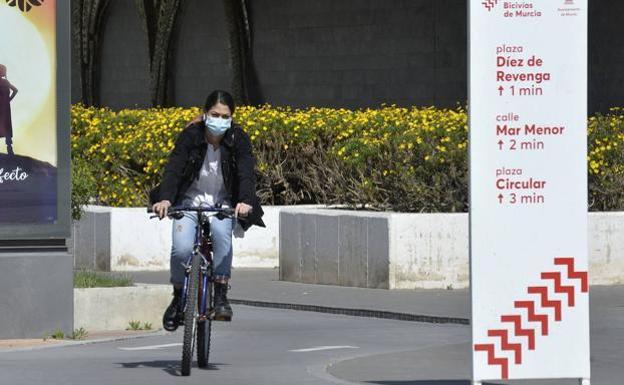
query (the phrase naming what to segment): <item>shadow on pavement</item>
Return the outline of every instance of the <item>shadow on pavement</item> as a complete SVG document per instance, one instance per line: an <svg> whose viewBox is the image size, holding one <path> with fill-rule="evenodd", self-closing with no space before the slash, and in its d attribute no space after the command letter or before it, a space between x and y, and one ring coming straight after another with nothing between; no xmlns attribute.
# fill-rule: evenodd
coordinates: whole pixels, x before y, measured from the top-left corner
<svg viewBox="0 0 624 385"><path fill-rule="evenodd" d="M471 385L471 380L422 380L388 381L378 380L380 381L367 381L367 383L381 385ZM498 385L494 383L485 383L485 382L481 385Z"/></svg>
<svg viewBox="0 0 624 385"><path fill-rule="evenodd" d="M158 360L156 361L130 362L124 363L117 363L117 365L120 365L124 368L131 368L129 369L138 368L159 368L172 376L178 377L181 376L180 371L180 360ZM195 362L193 365L193 370L219 370L219 366L223 366L228 364L213 363L209 363L206 368L198 368Z"/></svg>

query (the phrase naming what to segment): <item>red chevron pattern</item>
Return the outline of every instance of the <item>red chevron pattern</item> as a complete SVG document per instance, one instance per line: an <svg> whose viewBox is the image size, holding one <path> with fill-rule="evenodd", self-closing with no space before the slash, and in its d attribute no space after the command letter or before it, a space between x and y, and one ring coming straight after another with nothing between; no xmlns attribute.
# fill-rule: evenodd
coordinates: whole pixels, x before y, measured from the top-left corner
<svg viewBox="0 0 624 385"><path fill-rule="evenodd" d="M554 285L555 289L554 290L556 293L567 294L568 302L568 306L575 307L575 294L574 296L575 286L566 286L562 285L562 278L560 272L545 272L541 274L541 279L550 279L554 281Z"/></svg>
<svg viewBox="0 0 624 385"><path fill-rule="evenodd" d="M528 294L539 294L541 299L541 306L544 308L553 308L555 311L555 321L561 321L562 315L562 306L561 301L555 300L550 300L548 296L548 288L544 286L540 286L536 287L528 287Z"/></svg>
<svg viewBox="0 0 624 385"><path fill-rule="evenodd" d="M487 0L482 2L482 4L490 11L494 8L497 3L498 0Z"/></svg>
<svg viewBox="0 0 624 385"><path fill-rule="evenodd" d="M521 317L520 315L505 315L501 317L501 322L505 323L506 322L512 322L514 325L514 335L527 337L528 343L528 350L535 350L535 330L531 329L526 329L522 328Z"/></svg>
<svg viewBox="0 0 624 385"><path fill-rule="evenodd" d="M509 341L508 330L504 329L497 330L488 330L488 337L499 337L501 341L501 346L502 350L509 351L513 351L515 355L515 359L514 360L515 364L521 364L522 360L522 345L517 343L510 343Z"/></svg>
<svg viewBox="0 0 624 385"><path fill-rule="evenodd" d="M548 335L548 319L547 315L539 314L535 313L535 303L531 301L514 301L514 307L519 308L526 308L528 313L527 317L529 321L536 322L540 322L541 326L541 335Z"/></svg>
<svg viewBox="0 0 624 385"><path fill-rule="evenodd" d="M575 299L578 294L576 287L562 284L563 276L567 275L567 279L580 281L580 293L588 293L589 288L588 273L584 271L576 271L574 264L574 258L568 257L558 257L554 259L555 266L562 266L566 268L566 273L551 271L541 273L540 278L544 281L553 281L553 286L528 286L527 294L533 295L534 299L514 301L514 309L526 309L526 321L531 322L536 322L540 324L541 335L545 336L549 335L549 329L552 313L542 314L535 311L538 305L543 309L550 308L554 310L554 316L552 321L557 322L563 319L563 301L554 299L553 294L566 294L568 307L575 307ZM491 329L487 331L488 338L498 338L494 343L474 344L474 351L487 352L487 361L488 365L500 366L501 372L501 379L505 380L509 378L510 365L508 358L496 356L497 345L501 351L514 352L514 365L521 365L524 345L529 352L536 349L536 340L537 324L526 323L530 326L523 326L523 318L521 314L508 314L501 316L500 321L505 324L512 324L509 329ZM510 343L510 336L527 338L525 343Z"/></svg>
<svg viewBox="0 0 624 385"><path fill-rule="evenodd" d="M507 379L508 377L509 366L507 358L502 358L496 357L495 352L495 348L494 344L475 344L474 348L476 352L477 351L483 351L487 352L488 360L488 365L497 365L501 366L502 378Z"/></svg>
<svg viewBox="0 0 624 385"><path fill-rule="evenodd" d="M574 270L574 259L570 257L560 257L555 259L555 265L563 265L567 266L567 273L569 279L577 279L581 280L581 290L583 293L587 293L589 289L588 272L578 272Z"/></svg>

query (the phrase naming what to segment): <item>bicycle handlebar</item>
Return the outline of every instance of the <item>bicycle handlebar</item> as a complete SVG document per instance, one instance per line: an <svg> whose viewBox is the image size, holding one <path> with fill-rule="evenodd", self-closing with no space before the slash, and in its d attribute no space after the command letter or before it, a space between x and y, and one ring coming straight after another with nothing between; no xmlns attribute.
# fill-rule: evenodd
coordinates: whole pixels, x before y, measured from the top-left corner
<svg viewBox="0 0 624 385"><path fill-rule="evenodd" d="M220 208L208 206L172 206L167 209L167 216L171 216L173 214L183 212L197 212L195 213L211 212L223 214L229 216L235 215L235 210L231 208ZM151 206L147 208L147 213L154 213Z"/></svg>
<svg viewBox="0 0 624 385"><path fill-rule="evenodd" d="M180 211L203 212L222 212L226 213L229 212L234 213L235 210L231 208L224 208L208 206L170 206L167 211ZM148 207L147 210L148 213L153 213L152 207Z"/></svg>

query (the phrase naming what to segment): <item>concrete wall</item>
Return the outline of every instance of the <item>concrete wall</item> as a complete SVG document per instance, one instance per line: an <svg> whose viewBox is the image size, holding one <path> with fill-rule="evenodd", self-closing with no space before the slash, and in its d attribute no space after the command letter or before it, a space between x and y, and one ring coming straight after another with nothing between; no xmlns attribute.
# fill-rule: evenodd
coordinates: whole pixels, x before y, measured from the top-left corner
<svg viewBox="0 0 624 385"><path fill-rule="evenodd" d="M147 322L151 323L154 330L162 327L162 316L172 297L170 285L143 285L133 287L102 288L74 289L74 324L76 329L82 327L88 331L124 330L129 327L129 321L140 321L142 326Z"/></svg>
<svg viewBox="0 0 624 385"><path fill-rule="evenodd" d="M611 213L589 213L589 240L590 272L590 281L595 283L604 284L624 284L624 212L613 212Z"/></svg>
<svg viewBox="0 0 624 385"><path fill-rule="evenodd" d="M73 225L73 236L69 243L75 256L75 267L109 271L168 270L171 246L171 221L167 219L162 220L150 219L144 208L117 208L89 206L82 219ZM279 213L283 208L279 206L262 207L266 211L263 219L267 225L266 229L254 226L246 232L244 238L234 238L234 253L233 266L238 267L275 267L278 263Z"/></svg>
<svg viewBox="0 0 624 385"><path fill-rule="evenodd" d="M72 256L64 252L52 252L48 253L0 253L0 310L0 339L11 338L41 338L45 335L59 329L66 333L70 333L73 329L73 293Z"/></svg>
<svg viewBox="0 0 624 385"><path fill-rule="evenodd" d="M305 212L293 209L282 211L280 215L280 280L299 282L375 288L460 288L469 286L468 214L413 214L379 213L327 210L309 210ZM591 284L624 284L624 213L589 213L589 246L590 280Z"/></svg>
<svg viewBox="0 0 624 385"><path fill-rule="evenodd" d="M310 214L294 209L280 212L280 258L279 262L281 279L307 283L314 283L375 288L388 288L389 282L388 226L386 214L366 213L351 213L347 215L339 210L311 210Z"/></svg>
<svg viewBox="0 0 624 385"><path fill-rule="evenodd" d="M468 218L467 214L392 214L389 218L391 268L391 288L405 289L414 287L429 288L467 287L469 283L469 260L468 255L469 245Z"/></svg>

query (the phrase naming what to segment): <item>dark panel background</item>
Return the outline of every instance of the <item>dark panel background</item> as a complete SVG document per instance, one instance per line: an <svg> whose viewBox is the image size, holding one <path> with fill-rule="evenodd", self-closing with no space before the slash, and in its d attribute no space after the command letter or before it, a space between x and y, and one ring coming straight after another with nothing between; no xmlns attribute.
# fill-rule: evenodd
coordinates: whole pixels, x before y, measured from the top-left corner
<svg viewBox="0 0 624 385"><path fill-rule="evenodd" d="M361 107L374 106L383 103L451 106L466 99L466 22L464 1L442 0L340 0L325 0L292 2L280 0L260 0L251 2L254 42L254 57L261 89L269 102L275 105Z"/></svg>
<svg viewBox="0 0 624 385"><path fill-rule="evenodd" d="M229 44L222 0L186 0L182 2L176 30L172 39L171 83L170 96L176 106L197 106L203 104L208 93L214 89L230 89Z"/></svg>
<svg viewBox="0 0 624 385"><path fill-rule="evenodd" d="M149 60L147 36L143 28L139 13L133 1L123 0L111 0L102 24L100 90L99 100L102 106L109 106L116 109L127 107L150 107L149 80Z"/></svg>
<svg viewBox="0 0 624 385"><path fill-rule="evenodd" d="M352 107L373 107L383 103L396 103L400 105L430 105L449 107L466 102L467 89L467 0L249 0L252 27L254 64L263 101L274 105ZM227 35L222 0L185 0L182 5L173 39L170 94L172 103L179 106L201 105L207 93L216 88L230 89L230 73ZM134 4L123 0L112 0L103 29L101 103L115 108L149 105L147 42ZM589 92L589 113L624 104L624 40L622 30L623 2L590 1ZM75 81L78 72L74 71L73 101L78 101L79 82Z"/></svg>
<svg viewBox="0 0 624 385"><path fill-rule="evenodd" d="M589 37L589 112L601 111L605 112L609 107L618 106L624 106L624 2L618 1L590 0Z"/></svg>

